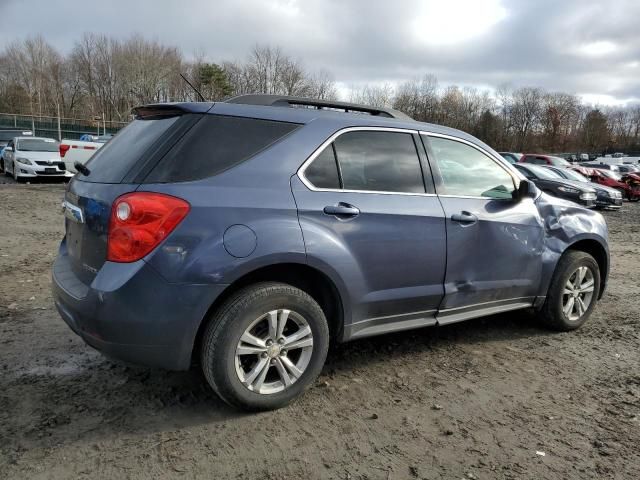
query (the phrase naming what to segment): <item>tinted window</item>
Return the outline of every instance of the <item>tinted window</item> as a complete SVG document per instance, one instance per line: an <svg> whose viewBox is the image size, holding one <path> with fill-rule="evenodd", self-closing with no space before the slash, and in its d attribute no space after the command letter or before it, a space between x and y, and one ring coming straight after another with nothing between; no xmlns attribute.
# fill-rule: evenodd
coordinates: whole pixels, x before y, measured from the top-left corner
<svg viewBox="0 0 640 480"><path fill-rule="evenodd" d="M494 198L511 198L514 187L512 177L492 159L478 150L461 142L435 137L430 137L430 141L435 157L436 162L442 178L442 183L439 193L458 196L472 196Z"/></svg>
<svg viewBox="0 0 640 480"><path fill-rule="evenodd" d="M178 116L168 118L135 120L119 132L111 141L107 143L94 154L86 165L90 171L90 176L85 176L78 172L79 177L85 181L107 183L119 183L137 162L147 153L151 146L163 136L178 119Z"/></svg>
<svg viewBox="0 0 640 480"><path fill-rule="evenodd" d="M353 190L398 192L413 193L425 193L420 163L416 148L411 134L380 131L355 131L346 133L338 137L334 143L341 172L344 189Z"/></svg>
<svg viewBox="0 0 640 480"><path fill-rule="evenodd" d="M145 180L145 183L160 182L174 182L194 180L213 176L246 160L297 128L298 124L241 117L233 117L214 115L205 115L175 146L159 163Z"/></svg>
<svg viewBox="0 0 640 480"><path fill-rule="evenodd" d="M335 157L332 145L328 145L323 151L305 170L304 175L309 182L317 188L336 189L340 189L340 180Z"/></svg>

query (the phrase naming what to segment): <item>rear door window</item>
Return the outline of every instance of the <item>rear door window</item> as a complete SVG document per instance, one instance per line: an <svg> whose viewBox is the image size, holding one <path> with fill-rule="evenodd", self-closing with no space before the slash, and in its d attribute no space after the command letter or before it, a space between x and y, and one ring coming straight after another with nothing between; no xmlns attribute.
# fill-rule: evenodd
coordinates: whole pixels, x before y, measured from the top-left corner
<svg viewBox="0 0 640 480"><path fill-rule="evenodd" d="M251 118L214 115L206 115L194 127L190 129L155 167L145 179L145 183L160 183L190 181L214 176L245 161L298 128L300 124Z"/></svg>
<svg viewBox="0 0 640 480"><path fill-rule="evenodd" d="M178 120L180 116L162 118L142 119L135 120L119 132L115 137L96 152L86 164L91 173L87 176L79 172L78 176L80 180L99 183L120 183L128 172L146 155L153 145L169 132L171 128Z"/></svg>
<svg viewBox="0 0 640 480"><path fill-rule="evenodd" d="M426 193L419 156L411 133L383 131L354 131L342 134L334 141L335 149L342 177L343 188L347 190L396 192L403 193Z"/></svg>

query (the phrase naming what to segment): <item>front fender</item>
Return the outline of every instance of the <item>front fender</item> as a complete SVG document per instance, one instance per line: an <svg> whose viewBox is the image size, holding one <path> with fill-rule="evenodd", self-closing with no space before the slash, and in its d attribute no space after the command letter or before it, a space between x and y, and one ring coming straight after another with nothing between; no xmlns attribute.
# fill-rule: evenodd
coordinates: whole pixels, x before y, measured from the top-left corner
<svg viewBox="0 0 640 480"><path fill-rule="evenodd" d="M536 200L535 204L543 221L545 234L543 250L541 255L543 266L539 296L546 296L553 273L562 254L580 242L587 241L596 242L604 250L606 267L602 273L604 283L608 274L609 263L608 232L606 222L603 216L597 212L583 208L574 203L542 193Z"/></svg>

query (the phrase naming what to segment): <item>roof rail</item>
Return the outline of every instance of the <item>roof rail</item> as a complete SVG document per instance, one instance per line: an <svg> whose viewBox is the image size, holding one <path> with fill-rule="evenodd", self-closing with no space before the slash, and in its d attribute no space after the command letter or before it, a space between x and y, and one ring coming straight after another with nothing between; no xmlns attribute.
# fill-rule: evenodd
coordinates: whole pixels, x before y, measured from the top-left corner
<svg viewBox="0 0 640 480"><path fill-rule="evenodd" d="M370 114L370 115L391 118L406 120L413 120L411 117L399 111L388 108L382 108L337 101L321 100L301 97L260 94L243 94L227 99L224 103L232 103L250 105L275 106L284 107L303 107L321 110L327 109Z"/></svg>

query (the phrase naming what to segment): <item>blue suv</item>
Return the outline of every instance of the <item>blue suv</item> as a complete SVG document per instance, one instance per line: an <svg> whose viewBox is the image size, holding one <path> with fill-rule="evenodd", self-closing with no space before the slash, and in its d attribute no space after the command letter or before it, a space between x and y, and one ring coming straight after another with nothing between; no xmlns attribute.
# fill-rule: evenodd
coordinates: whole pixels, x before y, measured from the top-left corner
<svg viewBox="0 0 640 480"><path fill-rule="evenodd" d="M559 330L572 330L585 323L604 291L609 267L606 223L601 215L573 203L543 194L489 146L462 131L414 121L400 112L357 105L289 97L247 95L219 103L156 104L134 109L135 120L98 151L70 182L64 197L66 232L53 268L53 294L58 311L70 328L97 350L126 361L182 371L198 361L211 387L229 404L249 410L278 409L302 393L322 371L330 341L344 341L426 326L443 325L501 312L533 308L544 324Z"/></svg>

